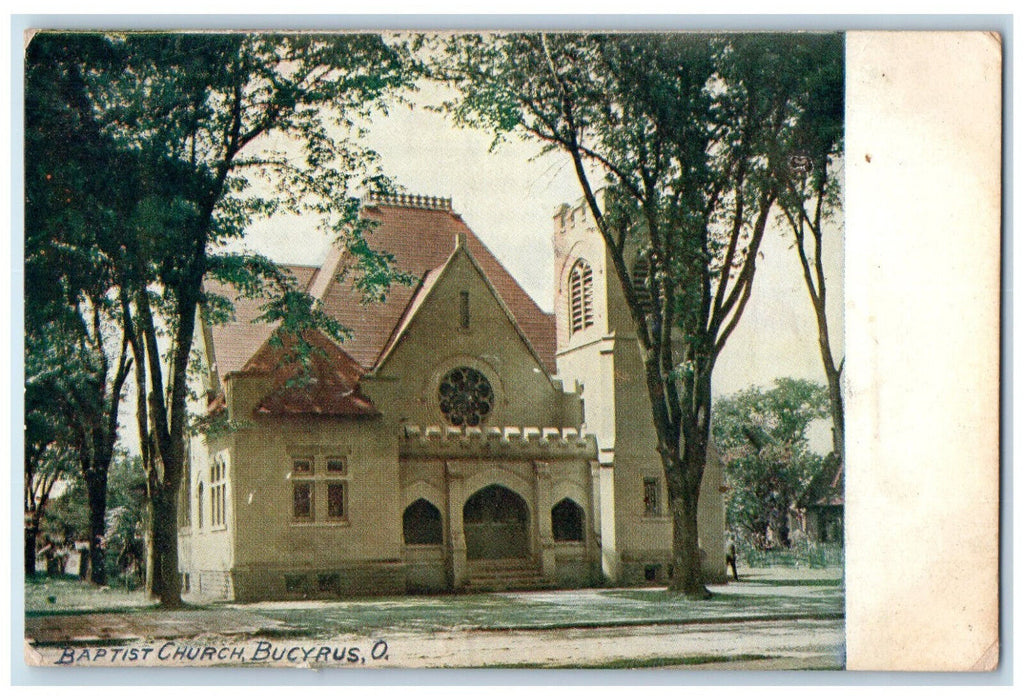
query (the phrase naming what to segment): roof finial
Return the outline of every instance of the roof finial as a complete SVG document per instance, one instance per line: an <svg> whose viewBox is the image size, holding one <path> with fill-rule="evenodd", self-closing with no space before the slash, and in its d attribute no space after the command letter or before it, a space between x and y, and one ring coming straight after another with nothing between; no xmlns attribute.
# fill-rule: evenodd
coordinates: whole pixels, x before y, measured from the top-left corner
<svg viewBox="0 0 1024 700"><path fill-rule="evenodd" d="M456 250L463 249L467 249L467 239L465 231L460 230L456 232L455 241L455 246Z"/></svg>

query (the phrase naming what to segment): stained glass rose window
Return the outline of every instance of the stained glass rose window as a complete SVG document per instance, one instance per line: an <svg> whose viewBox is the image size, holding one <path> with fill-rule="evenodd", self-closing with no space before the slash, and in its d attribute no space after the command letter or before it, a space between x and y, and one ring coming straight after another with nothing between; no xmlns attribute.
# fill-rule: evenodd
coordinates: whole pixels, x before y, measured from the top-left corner
<svg viewBox="0 0 1024 700"><path fill-rule="evenodd" d="M450 423L455 426L478 426L485 420L492 408L494 401L493 391L489 382L482 372L466 366L450 370L441 381L438 392L440 409Z"/></svg>

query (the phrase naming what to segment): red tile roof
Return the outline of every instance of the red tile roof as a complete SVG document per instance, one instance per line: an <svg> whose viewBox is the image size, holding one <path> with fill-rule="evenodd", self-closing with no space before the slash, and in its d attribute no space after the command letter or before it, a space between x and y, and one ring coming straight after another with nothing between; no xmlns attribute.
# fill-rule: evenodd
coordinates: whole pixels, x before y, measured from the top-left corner
<svg viewBox="0 0 1024 700"><path fill-rule="evenodd" d="M421 277L430 271L443 265L454 250L458 233L465 234L468 248L516 319L523 331L550 373L555 373L555 331L553 315L544 313L457 214L447 210L383 204L375 204L365 208L365 215L379 224L367 237L370 246L394 255L396 267ZM385 303L362 305L350 281L340 282L336 280L329 285L324 298L325 308L344 325L353 330L353 338L345 343L345 349L366 369L374 366L416 291L414 287L397 286L392 288Z"/></svg>
<svg viewBox="0 0 1024 700"><path fill-rule="evenodd" d="M514 317L548 371L555 373L555 325L553 315L543 312L459 216L446 207L414 206L374 203L364 208L364 215L379 224L367 237L370 246L394 255L396 267L421 278L445 263L455 248L457 235L464 234L468 248ZM352 331L353 336L342 345L345 353L366 370L372 369L402 320L418 287L394 286L383 303L361 304L361 295L350 276L339 282L333 275L323 294L324 309ZM259 300L236 300L235 322L213 327L213 341L218 373L222 379L230 372L239 370L270 336L272 326L249 323L261 313ZM308 288L318 268L304 266L287 266L302 288ZM222 286L211 284L207 287L231 298L236 296ZM327 255L330 262L338 257Z"/></svg>
<svg viewBox="0 0 1024 700"><path fill-rule="evenodd" d="M234 288L222 283L208 280L205 286L207 292L217 294L226 298L233 302L235 319L229 322L212 326L211 330L218 376L221 383L228 373L238 371L269 338L273 329L273 325L262 323L252 323L253 319L258 318L264 311L260 308L264 300L258 299L240 298ZM318 268L310 266L289 265L284 267L296 280L299 287L305 288L310 282Z"/></svg>
<svg viewBox="0 0 1024 700"><path fill-rule="evenodd" d="M298 360L293 360L296 344L294 337L285 339L280 348L266 342L238 373L244 374L271 375L275 386L262 400L255 410L256 414L307 414L361 416L380 415L372 402L359 391L359 382L363 374L362 368L320 331L307 331L302 337L314 348L309 356L310 372L303 378Z"/></svg>

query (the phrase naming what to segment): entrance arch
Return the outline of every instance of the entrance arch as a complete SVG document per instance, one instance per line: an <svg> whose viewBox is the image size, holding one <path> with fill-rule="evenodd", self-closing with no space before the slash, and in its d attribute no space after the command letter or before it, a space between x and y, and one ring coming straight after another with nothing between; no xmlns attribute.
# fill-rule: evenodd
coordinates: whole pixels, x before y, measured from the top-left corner
<svg viewBox="0 0 1024 700"><path fill-rule="evenodd" d="M526 558L530 552L529 523L529 511L525 500L513 491L500 485L493 484L477 491L466 502L463 508L463 517L467 559L495 559Z"/></svg>

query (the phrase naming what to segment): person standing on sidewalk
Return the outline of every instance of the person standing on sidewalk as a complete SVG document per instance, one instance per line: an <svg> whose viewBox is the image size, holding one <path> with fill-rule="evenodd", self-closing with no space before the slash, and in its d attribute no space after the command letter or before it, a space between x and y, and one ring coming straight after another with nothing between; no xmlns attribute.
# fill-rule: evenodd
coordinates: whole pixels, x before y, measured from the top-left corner
<svg viewBox="0 0 1024 700"><path fill-rule="evenodd" d="M738 581L738 577L736 559L736 549L734 537L732 533L727 531L725 543L726 565L727 570L731 567L734 579L734 580Z"/></svg>

